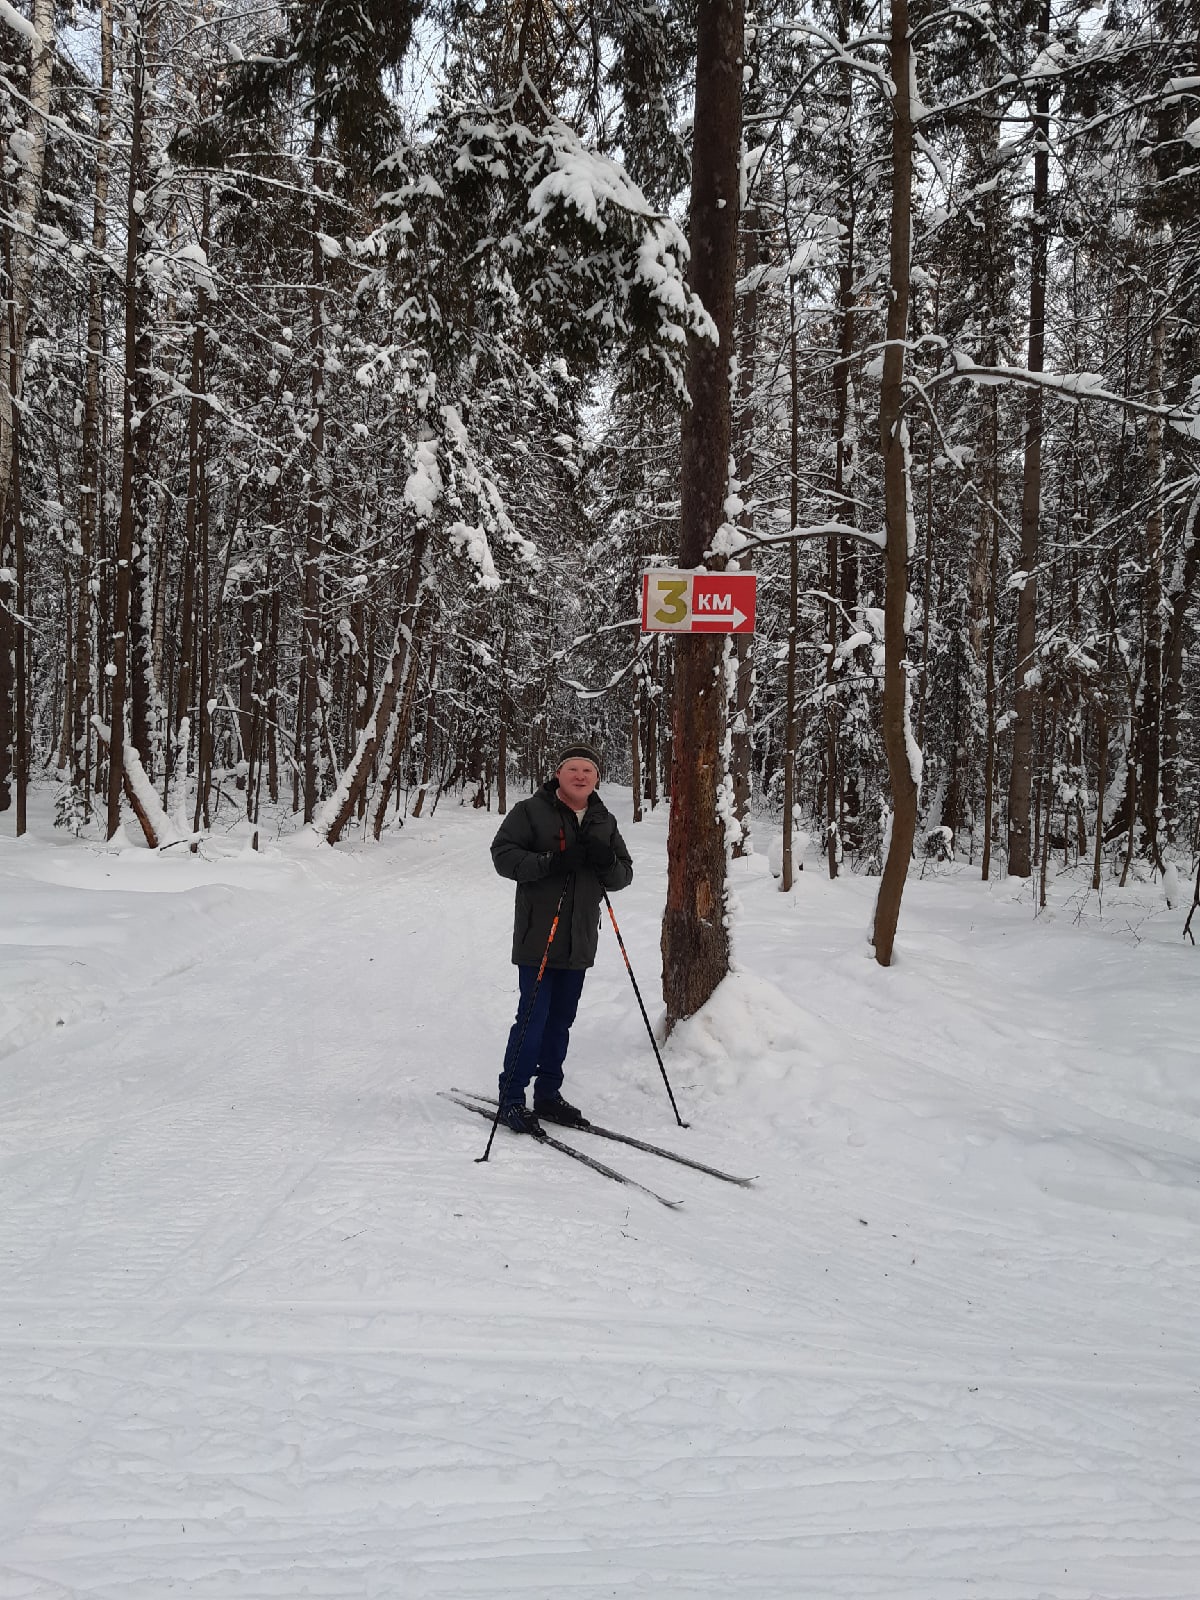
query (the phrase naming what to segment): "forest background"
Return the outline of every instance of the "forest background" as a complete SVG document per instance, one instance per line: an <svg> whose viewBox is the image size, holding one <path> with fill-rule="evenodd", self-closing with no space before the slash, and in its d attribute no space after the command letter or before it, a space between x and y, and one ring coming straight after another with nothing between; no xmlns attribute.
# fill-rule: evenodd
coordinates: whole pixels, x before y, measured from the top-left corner
<svg viewBox="0 0 1200 1600"><path fill-rule="evenodd" d="M740 6L300 0L283 6L0 0L0 804L24 831L29 783L54 781L58 824L104 838L131 805L151 845L195 843L219 806L287 808L329 838L380 831L450 792L505 810L510 782L540 782L562 738L588 735L641 807L658 805L689 759L691 693L676 694L680 644L638 631L639 573L688 558L682 429L695 350L713 342L709 310L689 283L689 192L705 131L691 120L705 17L736 10L742 138L728 391L730 459L703 558L759 574L758 634L714 646L724 666L715 808L734 854L751 846L755 817L782 819L782 882L791 884L794 826L820 840L829 874L884 870L899 782L910 786L916 849L1031 878L1059 859L1101 875L1190 870L1200 843L1195 625L1200 525L1200 4L767 4L741 19Z"/></svg>

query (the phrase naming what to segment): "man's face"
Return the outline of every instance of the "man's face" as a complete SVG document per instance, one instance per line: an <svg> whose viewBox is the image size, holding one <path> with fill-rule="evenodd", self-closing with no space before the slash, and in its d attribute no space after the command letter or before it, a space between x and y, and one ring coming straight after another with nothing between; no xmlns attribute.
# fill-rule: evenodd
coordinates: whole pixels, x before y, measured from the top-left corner
<svg viewBox="0 0 1200 1600"><path fill-rule="evenodd" d="M593 763L585 759L573 757L564 763L557 771L558 788L561 795L575 810L582 809L598 784L599 774Z"/></svg>

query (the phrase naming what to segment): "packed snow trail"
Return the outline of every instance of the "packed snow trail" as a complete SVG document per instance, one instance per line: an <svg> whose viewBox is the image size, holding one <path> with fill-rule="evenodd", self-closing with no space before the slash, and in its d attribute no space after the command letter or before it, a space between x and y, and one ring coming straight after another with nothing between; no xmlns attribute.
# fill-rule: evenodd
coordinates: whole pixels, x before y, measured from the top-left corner
<svg viewBox="0 0 1200 1600"><path fill-rule="evenodd" d="M567 1063L571 1095L595 1118L760 1180L748 1191L671 1169L686 1208L676 1214L506 1133L479 1167L485 1127L436 1095L451 1084L492 1094L516 990L508 958L512 887L493 877L485 850L496 820L446 802L381 846L318 851L290 841L264 858L181 859L0 836L0 896L6 904L0 1082L0 1595L5 1600L160 1600L170 1592L217 1600L602 1600L798 1600L1195 1600L1200 1590L1200 1087L1194 1067L1200 1003L1196 957L1152 899L1113 896L1103 924L1049 919L962 873L908 887L895 968L878 970L864 942L874 883L805 873L792 897L779 896L761 857L737 864L736 973L706 1013L679 1029L665 1057L689 1132L677 1131L614 941L603 938ZM666 818L629 825L627 796L616 805L639 870L618 911L647 998L656 992ZM630 1175L661 1182L662 1163L629 1150Z"/></svg>

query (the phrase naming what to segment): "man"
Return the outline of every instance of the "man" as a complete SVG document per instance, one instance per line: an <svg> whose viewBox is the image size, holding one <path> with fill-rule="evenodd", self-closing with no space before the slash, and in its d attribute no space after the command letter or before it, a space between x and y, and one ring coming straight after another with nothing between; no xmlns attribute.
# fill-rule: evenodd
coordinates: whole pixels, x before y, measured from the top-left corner
<svg viewBox="0 0 1200 1600"><path fill-rule="evenodd" d="M632 861L613 817L595 791L601 776L601 760L592 745L575 741L561 752L554 777L509 812L491 844L496 872L516 882L513 962L518 966L520 998L499 1084L500 1118L514 1133L542 1135L539 1118L569 1126L585 1121L580 1112L562 1097L563 1065L587 969L593 964L597 950L602 892L623 889L633 880ZM526 1106L526 1088L534 1082L533 1111Z"/></svg>

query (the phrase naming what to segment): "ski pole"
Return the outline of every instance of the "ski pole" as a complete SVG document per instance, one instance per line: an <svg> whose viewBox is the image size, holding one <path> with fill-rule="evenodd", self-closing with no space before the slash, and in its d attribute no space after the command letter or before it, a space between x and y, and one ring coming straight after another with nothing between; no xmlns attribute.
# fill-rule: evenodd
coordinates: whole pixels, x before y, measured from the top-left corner
<svg viewBox="0 0 1200 1600"><path fill-rule="evenodd" d="M573 874L568 873L564 880L554 914L545 948L526 1010L517 1044L511 1060L503 1075L498 1097L497 1108L483 1155L475 1160L477 1165L488 1161L504 1100L504 1091L510 1080L520 1056L552 944L558 925L562 908Z"/></svg>
<svg viewBox="0 0 1200 1600"><path fill-rule="evenodd" d="M643 1000L623 940L608 893L602 888L602 894L641 1012L647 1031L678 1125L682 1128L688 1127L680 1115Z"/></svg>

